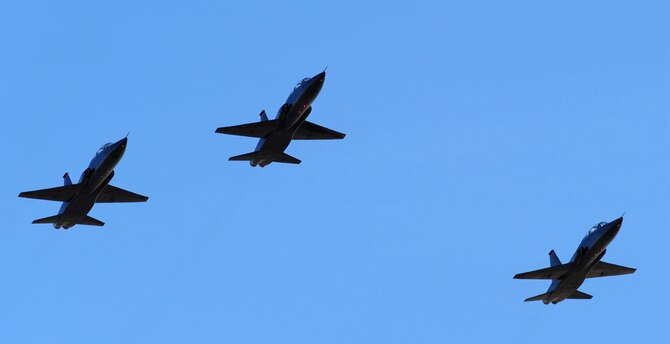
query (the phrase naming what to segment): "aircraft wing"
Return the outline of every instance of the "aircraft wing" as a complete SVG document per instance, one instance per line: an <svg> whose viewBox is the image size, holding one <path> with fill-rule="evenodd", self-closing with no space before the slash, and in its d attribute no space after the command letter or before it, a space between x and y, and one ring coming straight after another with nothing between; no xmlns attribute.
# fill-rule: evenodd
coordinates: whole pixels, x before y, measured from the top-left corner
<svg viewBox="0 0 670 344"><path fill-rule="evenodd" d="M323 127L308 121L305 121L296 132L293 139L300 140L312 140L335 139L343 139L345 136L345 134Z"/></svg>
<svg viewBox="0 0 670 344"><path fill-rule="evenodd" d="M263 138L270 134L275 128L278 125L277 120L270 120L264 121L251 123L240 125L225 127L221 127L216 129L216 133L261 138Z"/></svg>
<svg viewBox="0 0 670 344"><path fill-rule="evenodd" d="M52 188L33 191L23 192L19 193L19 197L28 198L47 200L58 201L64 202L72 199L78 190L79 184L73 184L64 186Z"/></svg>
<svg viewBox="0 0 670 344"><path fill-rule="evenodd" d="M568 263L559 265L552 267L541 269L523 273L518 274L513 277L516 279L559 279L568 272L571 267L572 263Z"/></svg>
<svg viewBox="0 0 670 344"><path fill-rule="evenodd" d="M95 203L108 203L131 202L146 202L148 199L148 197L131 192L111 185L107 185L104 190L100 193L96 199Z"/></svg>
<svg viewBox="0 0 670 344"><path fill-rule="evenodd" d="M599 261L595 266L589 273L586 278L602 277L620 275L635 273L636 269L630 268L609 263L603 261Z"/></svg>

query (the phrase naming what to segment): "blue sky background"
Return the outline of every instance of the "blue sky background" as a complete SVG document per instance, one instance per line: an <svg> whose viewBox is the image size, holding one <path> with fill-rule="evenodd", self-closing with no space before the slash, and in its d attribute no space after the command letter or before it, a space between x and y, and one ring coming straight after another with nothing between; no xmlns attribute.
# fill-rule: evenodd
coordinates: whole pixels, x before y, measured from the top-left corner
<svg viewBox="0 0 670 344"><path fill-rule="evenodd" d="M0 5L0 112L2 116L0 191L4 223L0 236L0 343L62 343L333 343L566 342L667 342L669 262L670 154L670 27L668 2L570 1L340 2L168 1L126 2L8 1ZM309 119L348 135L343 141L294 141L286 152L304 161L300 166L275 164L261 170L226 158L254 150L255 139L213 134L216 127L256 121L260 109L275 114L299 79L318 73L328 64L328 77ZM107 223L102 229L80 226L64 232L30 221L58 213L58 203L16 198L18 192L61 185L64 171L78 177L101 144L122 138L130 130L129 146L111 184L150 196L147 204L98 204L89 214ZM591 224L616 218L626 210L625 222L604 260L640 269L634 275L589 280L579 289L595 296L591 301L568 300L556 306L522 302L524 298L545 292L550 282L512 280L513 274L547 266L551 248L567 261Z"/></svg>

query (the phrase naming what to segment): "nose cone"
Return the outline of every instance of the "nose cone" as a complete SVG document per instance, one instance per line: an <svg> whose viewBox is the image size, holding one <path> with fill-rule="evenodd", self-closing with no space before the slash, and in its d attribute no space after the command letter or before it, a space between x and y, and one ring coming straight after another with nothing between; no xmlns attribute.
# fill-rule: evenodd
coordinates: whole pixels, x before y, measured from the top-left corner
<svg viewBox="0 0 670 344"><path fill-rule="evenodd" d="M128 139L125 137L114 144L114 146L113 151L117 153L118 154L123 154L125 151L127 144Z"/></svg>
<svg viewBox="0 0 670 344"><path fill-rule="evenodd" d="M127 141L128 141L127 137L124 137L124 138L118 141L117 144L117 145L125 147L127 145Z"/></svg>
<svg viewBox="0 0 670 344"><path fill-rule="evenodd" d="M312 78L310 86L310 90L314 93L314 97L316 97L322 88L324 84L325 78L326 73L323 71Z"/></svg>
<svg viewBox="0 0 670 344"><path fill-rule="evenodd" d="M611 222L608 231L609 232L614 236L618 233L622 225L623 219L623 217L621 217Z"/></svg>
<svg viewBox="0 0 670 344"><path fill-rule="evenodd" d="M325 81L326 72L324 71L323 71L312 78L310 84L315 85L317 85L322 86Z"/></svg>
<svg viewBox="0 0 670 344"><path fill-rule="evenodd" d="M612 222L615 225L620 227L621 226L623 221L623 217L621 217L617 219Z"/></svg>

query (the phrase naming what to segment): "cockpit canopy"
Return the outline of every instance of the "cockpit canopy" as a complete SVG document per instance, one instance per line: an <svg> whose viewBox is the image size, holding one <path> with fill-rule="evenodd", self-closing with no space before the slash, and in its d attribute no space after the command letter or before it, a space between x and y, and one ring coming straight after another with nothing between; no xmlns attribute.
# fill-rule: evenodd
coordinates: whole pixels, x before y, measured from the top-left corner
<svg viewBox="0 0 670 344"><path fill-rule="evenodd" d="M591 234L598 229L607 225L607 222L600 222L595 225L589 230L588 234Z"/></svg>
<svg viewBox="0 0 670 344"><path fill-rule="evenodd" d="M311 80L309 79L311 78L305 78L303 79L299 82L298 82L294 88L294 90L298 89L301 85L307 81Z"/></svg>
<svg viewBox="0 0 670 344"><path fill-rule="evenodd" d="M107 143L100 147L96 153L96 156L103 152L104 150L114 144L110 142L108 143Z"/></svg>

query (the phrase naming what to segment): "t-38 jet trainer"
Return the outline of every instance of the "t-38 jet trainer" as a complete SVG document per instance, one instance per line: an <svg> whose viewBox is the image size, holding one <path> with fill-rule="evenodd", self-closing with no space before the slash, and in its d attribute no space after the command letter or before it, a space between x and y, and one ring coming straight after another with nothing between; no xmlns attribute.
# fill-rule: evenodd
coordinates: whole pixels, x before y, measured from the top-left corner
<svg viewBox="0 0 670 344"><path fill-rule="evenodd" d="M312 110L311 104L318 95L323 85L326 73L325 71L311 78L305 78L296 85L293 91L279 110L274 120L269 120L264 110L260 114L260 122L227 127L217 128L216 133L254 137L260 139L254 152L236 156L230 157L230 161L250 161L251 166L259 165L263 167L273 162L299 164L301 161L284 153L292 139L303 140L336 139L343 139L346 135L320 126L306 120Z"/></svg>
<svg viewBox="0 0 670 344"><path fill-rule="evenodd" d="M35 220L32 224L52 223L56 229L62 228L67 229L77 224L99 226L103 227L104 223L87 215L95 203L134 202L147 202L148 197L140 195L109 185L110 181L114 175L114 169L122 157L126 149L127 137L115 143L107 143L99 149L88 167L82 174L77 184L73 185L67 172L64 176L64 186L20 193L19 197L58 201L63 202L58 215Z"/></svg>
<svg viewBox="0 0 670 344"><path fill-rule="evenodd" d="M580 244L569 263L562 264L553 250L549 253L551 267L515 275L514 279L547 279L553 280L547 292L527 299L525 301L541 301L545 304L551 303L556 304L566 299L591 299L592 296L577 290L587 278L621 275L634 273L636 269L615 265L601 261L609 244L615 237L619 231L623 221L623 216L609 223L601 222L591 228Z"/></svg>

